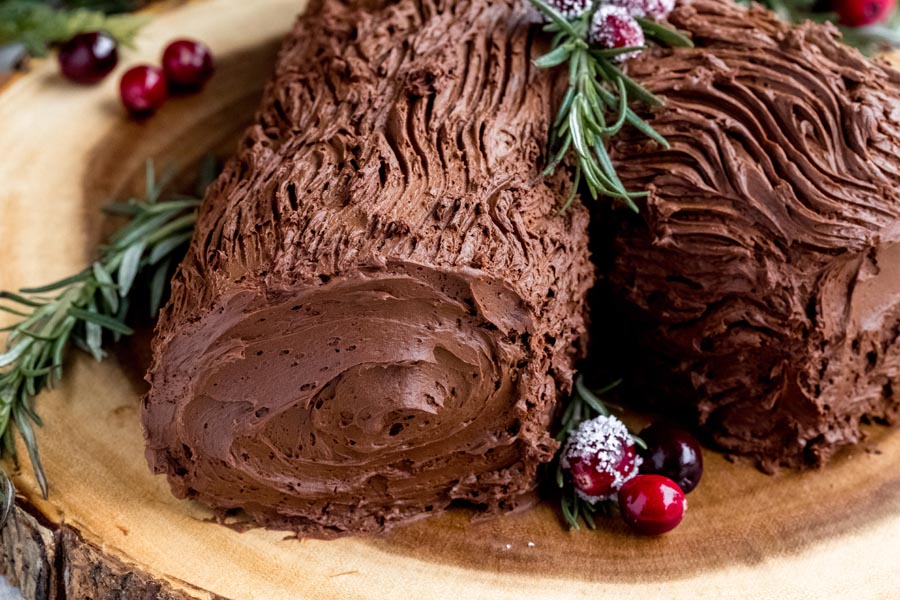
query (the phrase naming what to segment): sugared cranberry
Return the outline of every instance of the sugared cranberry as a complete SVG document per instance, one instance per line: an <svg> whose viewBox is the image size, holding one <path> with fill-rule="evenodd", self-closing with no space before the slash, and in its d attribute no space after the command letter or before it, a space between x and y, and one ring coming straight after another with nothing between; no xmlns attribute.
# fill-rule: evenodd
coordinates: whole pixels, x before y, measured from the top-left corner
<svg viewBox="0 0 900 600"><path fill-rule="evenodd" d="M580 16L591 8L592 0L549 0L548 4L557 10L561 14L568 19L574 19Z"/></svg>
<svg viewBox="0 0 900 600"><path fill-rule="evenodd" d="M625 522L635 531L644 535L660 535L672 530L681 522L687 507L686 499L681 489L670 479L657 475L638 475L624 484L618 494L619 507Z"/></svg>
<svg viewBox="0 0 900 600"><path fill-rule="evenodd" d="M183 92L196 90L203 86L213 73L214 67L210 49L205 44L193 40L183 39L174 41L167 46L162 57L162 66L171 90Z"/></svg>
<svg viewBox="0 0 900 600"><path fill-rule="evenodd" d="M561 455L561 466L567 470L578 495L585 500L592 503L608 499L618 491L626 481L637 475L642 460L637 454L632 440L625 425L615 417L600 416L580 423L577 429L571 432Z"/></svg>
<svg viewBox="0 0 900 600"><path fill-rule="evenodd" d="M62 44L58 50L58 60L62 74L70 80L82 84L91 84L99 82L109 74L115 67L118 61L117 43L114 38L103 32L89 32L79 34Z"/></svg>
<svg viewBox="0 0 900 600"><path fill-rule="evenodd" d="M628 10L620 6L603 5L594 13L590 33L591 41L601 47L611 49L643 46L646 41L641 27L631 15ZM639 50L631 52L617 55L616 59L621 61L639 55Z"/></svg>
<svg viewBox="0 0 900 600"><path fill-rule="evenodd" d="M833 9L838 15L840 24L852 27L858 27L876 24L885 20L896 8L897 0L835 0Z"/></svg>
<svg viewBox="0 0 900 600"><path fill-rule="evenodd" d="M703 468L702 451L696 439L686 431L656 423L641 431L640 437L647 443L647 448L641 451L642 462L641 473L662 475L671 479L687 494L697 486L702 476Z"/></svg>
<svg viewBox="0 0 900 600"><path fill-rule="evenodd" d="M130 68L122 77L120 84L120 94L123 105L131 115L139 118L149 116L158 110L164 103L168 96L167 86L164 75L161 69L147 64Z"/></svg>
<svg viewBox="0 0 900 600"><path fill-rule="evenodd" d="M675 0L610 0L607 4L621 7L626 9L629 14L634 17L649 17L655 20L660 21L666 18L674 10Z"/></svg>

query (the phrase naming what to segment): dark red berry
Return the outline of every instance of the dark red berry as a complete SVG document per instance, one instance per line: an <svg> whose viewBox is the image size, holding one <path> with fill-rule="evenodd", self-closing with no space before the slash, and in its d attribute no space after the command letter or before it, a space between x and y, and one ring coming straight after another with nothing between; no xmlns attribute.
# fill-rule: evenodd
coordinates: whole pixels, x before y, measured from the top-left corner
<svg viewBox="0 0 900 600"><path fill-rule="evenodd" d="M118 61L117 43L114 38L103 32L89 32L79 34L62 44L58 50L58 60L62 74L69 80L82 84L91 84L99 82L109 74L115 67Z"/></svg>
<svg viewBox="0 0 900 600"><path fill-rule="evenodd" d="M645 42L643 30L634 17L630 14L629 10L620 6L604 5L599 8L594 15L590 31L590 40L603 48L611 49L643 46ZM616 60L624 60L639 55L639 50L631 52L617 55Z"/></svg>
<svg viewBox="0 0 900 600"><path fill-rule="evenodd" d="M589 502L594 502L610 498L624 483L637 474L641 459L637 454L631 436L623 423L614 417L599 417L580 423L578 428L571 432L561 456L561 466L568 471L572 482L579 496Z"/></svg>
<svg viewBox="0 0 900 600"><path fill-rule="evenodd" d="M853 27L872 25L883 21L895 10L897 0L835 0L833 9L838 15L841 24Z"/></svg>
<svg viewBox="0 0 900 600"><path fill-rule="evenodd" d="M624 520L633 530L643 535L661 535L674 529L682 520L687 507L686 499L681 489L670 479L657 475L638 475L624 484L618 494L619 507Z"/></svg>
<svg viewBox="0 0 900 600"><path fill-rule="evenodd" d="M661 475L673 480L686 495L698 485L703 473L703 463L701 447L695 438L686 431L657 423L641 431L640 436L647 444L647 448L641 451L642 462L641 473Z"/></svg>
<svg viewBox="0 0 900 600"><path fill-rule="evenodd" d="M167 86L164 75L161 69L147 64L130 68L122 77L120 84L120 94L123 105L131 115L139 118L149 116L158 110L164 103L168 96Z"/></svg>
<svg viewBox="0 0 900 600"><path fill-rule="evenodd" d="M210 49L205 44L193 40L184 39L174 41L167 46L162 56L162 66L170 87L174 91L193 91L201 88L212 75L214 70L212 57Z"/></svg>

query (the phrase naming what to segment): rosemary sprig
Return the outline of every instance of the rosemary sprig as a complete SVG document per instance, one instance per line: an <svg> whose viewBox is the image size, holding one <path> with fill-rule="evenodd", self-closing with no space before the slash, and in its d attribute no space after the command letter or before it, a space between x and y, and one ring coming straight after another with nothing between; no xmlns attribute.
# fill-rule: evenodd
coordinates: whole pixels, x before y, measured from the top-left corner
<svg viewBox="0 0 900 600"><path fill-rule="evenodd" d="M122 45L131 46L137 33L149 19L143 15L117 15L109 16L100 11L81 8L68 10L54 8L46 4L27 0L0 0L0 45L11 42L21 42L31 56L42 56L46 54L49 46L55 43L64 42L80 32L99 30L105 30Z"/></svg>
<svg viewBox="0 0 900 600"><path fill-rule="evenodd" d="M43 495L47 498L48 490L35 439L33 425L41 425L41 420L34 410L34 398L45 388L50 388L61 379L65 354L72 344L91 354L98 361L105 357L104 342L131 334L132 330L126 323L130 306L139 294L148 294L151 314L158 312L171 269L191 237L200 201L194 198L182 198L160 202L160 187L156 184L152 163L148 163L145 200L134 199L108 206L108 212L129 217L130 221L102 247L97 260L90 266L76 274L44 286L13 292L0 292L0 310L15 315L20 320L1 330L8 332L4 353L0 354L0 453L7 452L16 460L14 429L21 435ZM136 285L138 281L147 283L147 288Z"/></svg>
<svg viewBox="0 0 900 600"><path fill-rule="evenodd" d="M608 407L601 398L620 385L623 380L617 380L598 390L592 390L584 383L582 375L578 375L575 381L573 393L561 419L561 428L555 439L562 444L581 422L600 416L611 416ZM580 530L579 517L591 531L597 528L593 517L598 511L608 515L613 508L610 501L592 504L581 498L565 475L558 455L555 460L555 482L560 491L560 504L563 517L571 530ZM637 435L630 433L635 446L646 449L646 443Z"/></svg>
<svg viewBox="0 0 900 600"><path fill-rule="evenodd" d="M618 134L627 123L665 148L669 147L668 142L628 106L633 98L653 107L663 105L661 100L625 74L615 64L614 57L643 48L592 49L587 40L591 20L600 3L595 2L593 9L570 21L543 0L529 0L549 20L543 30L554 35L550 51L536 60L535 65L541 68L551 68L567 64L569 72L569 84L550 131L551 158L545 170L545 175L552 174L572 148L576 153L576 174L572 191L563 208L568 208L574 200L581 181L585 182L592 198L610 197L637 211L634 199L645 196L647 192L634 192L626 189L617 174L606 148L609 139ZM660 23L641 18L639 22L648 38L673 46L692 46L692 42L682 34Z"/></svg>

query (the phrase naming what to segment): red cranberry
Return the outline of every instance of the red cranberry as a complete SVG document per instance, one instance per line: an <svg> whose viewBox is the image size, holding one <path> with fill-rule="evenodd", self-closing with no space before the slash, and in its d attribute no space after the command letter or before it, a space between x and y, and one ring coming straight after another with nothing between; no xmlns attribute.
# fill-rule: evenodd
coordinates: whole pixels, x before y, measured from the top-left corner
<svg viewBox="0 0 900 600"><path fill-rule="evenodd" d="M625 425L616 418L600 416L580 423L577 429L571 432L560 459L562 467L567 470L579 496L591 503L610 498L624 483L637 474L641 459L637 454L632 440Z"/></svg>
<svg viewBox="0 0 900 600"><path fill-rule="evenodd" d="M139 118L149 116L158 110L166 100L168 95L167 87L164 75L161 69L147 64L130 68L122 77L120 84L120 94L123 105L131 115Z"/></svg>
<svg viewBox="0 0 900 600"><path fill-rule="evenodd" d="M620 6L604 5L599 8L594 15L591 26L590 37L592 42L609 49L644 46L645 38L641 27L627 9ZM637 50L632 52L617 55L616 60L624 60L635 56L641 52Z"/></svg>
<svg viewBox="0 0 900 600"><path fill-rule="evenodd" d="M838 13L840 23L847 26L857 27L875 24L884 21L893 11L896 7L896 0L835 0L833 10Z"/></svg>
<svg viewBox="0 0 900 600"><path fill-rule="evenodd" d="M99 82L109 74L115 67L118 61L118 55L117 44L114 38L103 32L90 32L78 34L63 44L58 48L58 60L62 74L70 80L82 84L91 84Z"/></svg>
<svg viewBox="0 0 900 600"><path fill-rule="evenodd" d="M647 448L641 451L642 460L641 473L662 475L671 479L687 494L697 486L702 476L703 470L702 452L699 444L693 436L683 430L659 424L653 424L641 432L640 437L647 443Z"/></svg>
<svg viewBox="0 0 900 600"><path fill-rule="evenodd" d="M183 39L174 41L167 46L162 56L162 66L171 89L178 91L193 91L201 88L211 76L214 70L212 56L209 48L205 44L192 40Z"/></svg>
<svg viewBox="0 0 900 600"><path fill-rule="evenodd" d="M670 479L657 475L638 475L624 484L618 494L619 506L624 520L633 530L643 535L660 535L672 530L681 522L687 507L686 499L681 489Z"/></svg>

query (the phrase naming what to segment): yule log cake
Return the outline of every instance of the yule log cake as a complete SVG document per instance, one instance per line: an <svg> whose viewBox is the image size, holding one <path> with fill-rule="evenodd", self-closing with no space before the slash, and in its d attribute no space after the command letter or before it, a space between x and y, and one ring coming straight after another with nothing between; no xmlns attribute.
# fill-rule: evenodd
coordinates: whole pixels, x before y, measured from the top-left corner
<svg viewBox="0 0 900 600"><path fill-rule="evenodd" d="M586 291L592 283L584 207L558 212L569 191L571 171L543 180L549 122L565 86L565 73L536 69L531 62L547 49L538 14L521 1L391 2L342 3L314 1L285 44L256 123L206 199L192 246L173 283L173 296L159 323L143 416L150 465L167 476L176 495L197 499L221 511L239 507L260 524L323 537L373 531L440 511L457 499L493 511L515 507L535 485L538 465L551 459L556 446L549 434L557 405L570 388L574 363L584 345ZM774 465L822 461L836 444L854 441L860 417L893 415L890 326L895 319L889 278L878 276L890 255L891 225L896 222L897 74L842 46L831 27L782 25L765 11L703 0L680 3L670 21L693 36L696 48L645 51L627 71L668 103L647 118L672 144L671 151L626 135L611 148L626 187L651 191L638 216L622 218L610 279L638 371L629 377L666 408L699 419L718 444Z"/></svg>
<svg viewBox="0 0 900 600"><path fill-rule="evenodd" d="M550 460L558 446L549 433L556 405L568 393L585 332L586 293L595 279L587 248L587 211L580 207L558 214L571 186L569 173L547 180L540 173L554 98L552 78L531 64L546 47L536 42L535 14L524 2L328 2L313 2L284 45L257 118L234 157L206 197L192 245L173 282L172 299L160 318L143 415L149 461L155 471L166 473L176 496L195 498L219 510L241 508L258 523L320 537L376 530L444 509L456 499L490 510L511 509L535 487L538 465Z"/></svg>
<svg viewBox="0 0 900 600"><path fill-rule="evenodd" d="M809 24L793 27L778 21L771 12L708 0L680 4L669 20L676 26L692 32L698 50L651 51L628 63L629 73L668 103L650 122L673 146L664 153L633 136L614 145L621 176L628 186L651 191L638 217L625 219L618 231L610 283L628 324L620 342L628 346L640 370L629 379L649 401L676 413L697 418L718 447L753 456L767 469L822 464L839 446L859 442L861 419L897 421L900 412L900 270L900 74L882 62L868 60L840 41L835 27Z"/></svg>

